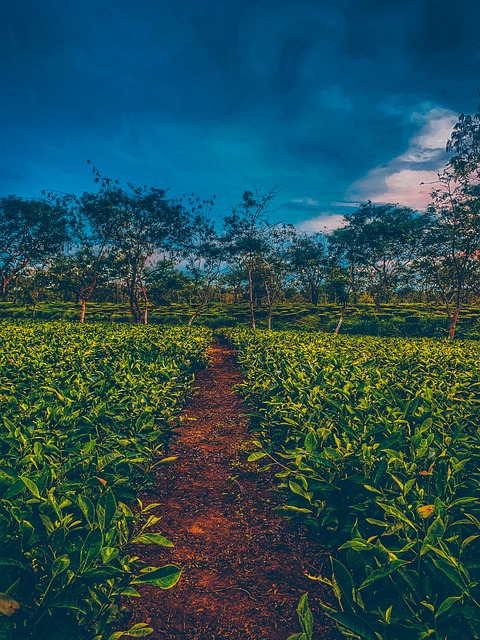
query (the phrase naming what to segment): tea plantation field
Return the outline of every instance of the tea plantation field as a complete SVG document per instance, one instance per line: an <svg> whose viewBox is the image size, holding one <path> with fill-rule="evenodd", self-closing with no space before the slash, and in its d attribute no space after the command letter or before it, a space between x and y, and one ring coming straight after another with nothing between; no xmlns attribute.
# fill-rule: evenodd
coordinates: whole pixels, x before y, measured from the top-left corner
<svg viewBox="0 0 480 640"><path fill-rule="evenodd" d="M168 446L174 424L192 385L194 369L207 365L207 349L211 338L209 330L164 329L144 327L27 323L0 323L0 614L0 639L7 640L30 638L60 639L87 638L116 640L124 634L111 631L110 622L118 620L120 597L138 597L137 585L148 584L164 589L176 584L182 569L172 565L158 567L144 566L134 554L135 544L173 545L158 532L158 518L150 514L155 505L143 506L137 499L138 492L148 484L157 465L168 463ZM128 630L127 637L143 637L153 630L141 622Z"/></svg>
<svg viewBox="0 0 480 640"><path fill-rule="evenodd" d="M480 638L480 342L350 336L294 331L272 332L225 328L222 335L236 347L243 378L240 389L248 404L255 449L248 458L277 477L284 515L311 528L321 548L328 546L332 563L309 577L328 585L333 599L322 607L347 636L363 640L472 640ZM182 568L171 563L150 566L141 561L135 545L173 546L161 533L156 504L143 505L137 496L152 482L157 466L172 463L169 444L183 405L191 393L195 370L208 365L207 351L212 338L210 329L20 321L0 324L0 640L108 640L149 636L153 630L144 622L130 627L122 621L122 602L139 596L138 586L148 584L165 590L177 584ZM303 632L291 638L313 639L311 614L305 597L298 608Z"/></svg>
<svg viewBox="0 0 480 640"><path fill-rule="evenodd" d="M274 469L284 496L283 514L316 528L321 543L329 545L332 553L331 570L311 577L330 585L338 604L323 608L349 636L365 640L480 639L480 420L480 347L477 343L322 335L288 331L276 333L228 330L225 335L237 346L244 379L241 389L252 409L251 420L257 448L249 460L261 460L262 469ZM307 611L304 620L304 631L312 628Z"/></svg>

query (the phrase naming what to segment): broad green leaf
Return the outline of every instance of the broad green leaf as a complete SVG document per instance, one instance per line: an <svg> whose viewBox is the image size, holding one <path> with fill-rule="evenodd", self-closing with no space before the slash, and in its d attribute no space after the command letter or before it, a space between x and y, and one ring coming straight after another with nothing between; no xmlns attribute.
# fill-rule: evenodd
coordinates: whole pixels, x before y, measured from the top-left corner
<svg viewBox="0 0 480 640"><path fill-rule="evenodd" d="M435 618L439 617L445 613L457 602L462 600L462 596L452 596L447 598L446 598L438 608L436 612L435 613Z"/></svg>
<svg viewBox="0 0 480 640"><path fill-rule="evenodd" d="M131 581L131 584L148 584L156 586L162 589L168 589L174 586L178 581L181 575L182 571L180 568L173 565L168 565L158 568L152 567L142 570L141 574Z"/></svg>
<svg viewBox="0 0 480 640"><path fill-rule="evenodd" d="M309 640L313 637L313 623L314 625L313 615L309 607L308 602L308 594L304 593L300 599L297 608L297 613L300 625L303 631L308 639Z"/></svg>
<svg viewBox="0 0 480 640"><path fill-rule="evenodd" d="M396 571L401 567L409 563L403 560L398 559L392 561L388 564L373 571L363 582L358 589L360 590L364 589L368 586L390 575Z"/></svg>
<svg viewBox="0 0 480 640"><path fill-rule="evenodd" d="M27 477L23 476L19 476L19 478L29 490L36 498L40 498L40 494L39 489L35 482L34 482L30 479Z"/></svg>
<svg viewBox="0 0 480 640"><path fill-rule="evenodd" d="M83 514L89 525L92 525L95 519L95 508L93 503L88 496L83 495L79 494L77 498L78 504Z"/></svg>
<svg viewBox="0 0 480 640"><path fill-rule="evenodd" d="M159 533L154 533L148 532L135 537L132 541L132 543L153 544L166 547L173 547L174 545L172 542Z"/></svg>
<svg viewBox="0 0 480 640"><path fill-rule="evenodd" d="M107 488L98 501L96 507L96 513L100 528L104 531L108 528L116 512L117 504L111 489Z"/></svg>
<svg viewBox="0 0 480 640"><path fill-rule="evenodd" d="M339 624L349 630L352 631L360 636L361 640L378 640L378 638L372 629L364 619L355 613L345 612L329 612L322 606L328 616L334 620Z"/></svg>

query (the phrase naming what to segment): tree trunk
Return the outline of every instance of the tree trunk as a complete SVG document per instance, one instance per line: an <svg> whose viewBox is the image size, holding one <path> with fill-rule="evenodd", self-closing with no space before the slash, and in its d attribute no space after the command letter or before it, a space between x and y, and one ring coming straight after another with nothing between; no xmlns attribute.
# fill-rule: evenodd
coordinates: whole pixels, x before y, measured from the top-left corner
<svg viewBox="0 0 480 640"><path fill-rule="evenodd" d="M142 294L144 301L143 320L143 324L147 325L148 323L148 311L149 309L148 298L145 286L142 283L141 291L142 289Z"/></svg>
<svg viewBox="0 0 480 640"><path fill-rule="evenodd" d="M135 280L133 277L130 283L129 281L128 289L129 291L129 303L131 315L134 322L138 324L141 322L141 312L139 307L136 293Z"/></svg>
<svg viewBox="0 0 480 640"><path fill-rule="evenodd" d="M339 334L341 327L342 326L346 310L346 303L343 303L342 309L339 320L335 329L334 334L337 335Z"/></svg>
<svg viewBox="0 0 480 640"><path fill-rule="evenodd" d="M458 305L455 308L454 312L450 317L449 334L448 336L451 341L455 338L456 328L458 320L460 309Z"/></svg>
<svg viewBox="0 0 480 640"><path fill-rule="evenodd" d="M85 319L86 312L86 308L87 300L84 298L82 298L81 301L81 311L79 323L84 323Z"/></svg>
<svg viewBox="0 0 480 640"><path fill-rule="evenodd" d="M198 316L202 310L205 305L207 299L205 295L202 299L192 315L189 319L187 325L188 326L190 327Z"/></svg>
<svg viewBox="0 0 480 640"><path fill-rule="evenodd" d="M255 310L254 300L253 293L253 276L251 268L248 268L248 274L249 296L249 303L251 319L251 327L254 331L256 329Z"/></svg>

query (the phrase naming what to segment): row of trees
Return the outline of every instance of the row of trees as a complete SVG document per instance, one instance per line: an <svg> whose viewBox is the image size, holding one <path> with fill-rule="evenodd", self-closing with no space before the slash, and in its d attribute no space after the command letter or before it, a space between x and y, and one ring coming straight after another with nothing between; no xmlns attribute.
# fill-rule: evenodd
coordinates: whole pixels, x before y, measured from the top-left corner
<svg viewBox="0 0 480 640"><path fill-rule="evenodd" d="M232 207L219 229L212 220L213 200L201 200L193 196L171 199L165 190L131 185L124 187L93 170L98 189L80 196L45 193L40 198L24 199L12 195L0 199L0 269L3 300L25 293L36 299L45 296L76 300L81 306L80 319L83 323L88 302L101 292L104 298L127 298L133 322L148 323L149 303L167 289L175 289L195 303L189 323L193 323L215 291L228 292L232 300L248 299L252 328L256 327L256 307L261 303L267 306L269 327L275 302L295 291L316 306L321 294L343 306L338 331L348 302L355 304L365 293L373 299L376 309L393 298L438 301L444 305L450 321L450 335L453 339L461 305L477 297L480 279L480 114L460 117L447 147L453 154L432 193L432 203L424 213L399 205L366 203L345 216L345 224L328 235L303 233L290 225L270 221L276 191L245 191L239 203Z"/></svg>

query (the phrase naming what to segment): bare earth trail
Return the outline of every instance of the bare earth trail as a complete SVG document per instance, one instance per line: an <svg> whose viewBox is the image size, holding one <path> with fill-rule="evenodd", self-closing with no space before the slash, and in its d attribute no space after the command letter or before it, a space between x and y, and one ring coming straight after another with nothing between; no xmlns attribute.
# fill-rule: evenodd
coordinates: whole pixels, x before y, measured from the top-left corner
<svg viewBox="0 0 480 640"><path fill-rule="evenodd" d="M160 502L161 532L175 544L174 550L145 546L138 555L154 565L173 563L184 568L179 584L166 592L145 586L134 612L135 621L149 621L156 631L152 638L175 640L285 640L289 634L300 631L296 615L296 606L301 595L307 590L315 617L315 638L333 640L339 637L317 606L324 586L305 577L305 573L317 574L328 560L306 531L287 521L273 511L276 501L271 478L255 472L255 465L246 463L242 445L249 440L245 410L233 387L241 381L233 350L215 341L211 349L212 365L196 375L197 392L186 407L181 427L169 454L178 458L175 462L162 468L157 477L157 488L144 502Z"/></svg>

